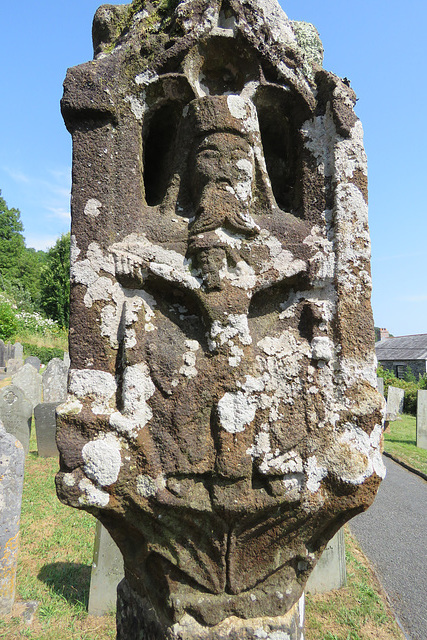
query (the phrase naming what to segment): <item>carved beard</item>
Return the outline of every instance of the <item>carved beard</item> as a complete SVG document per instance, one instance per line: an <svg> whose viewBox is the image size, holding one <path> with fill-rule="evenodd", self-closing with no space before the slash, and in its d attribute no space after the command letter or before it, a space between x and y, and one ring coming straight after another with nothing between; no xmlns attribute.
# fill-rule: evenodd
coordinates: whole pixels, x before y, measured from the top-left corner
<svg viewBox="0 0 427 640"><path fill-rule="evenodd" d="M228 184L224 182L222 183L208 183L203 189L196 212L196 219L190 230L190 237L193 237L201 233L205 233L223 227L235 233L250 236L256 235L259 229L252 218L249 206L250 198L248 198L248 203L242 201L231 191L232 187Z"/></svg>

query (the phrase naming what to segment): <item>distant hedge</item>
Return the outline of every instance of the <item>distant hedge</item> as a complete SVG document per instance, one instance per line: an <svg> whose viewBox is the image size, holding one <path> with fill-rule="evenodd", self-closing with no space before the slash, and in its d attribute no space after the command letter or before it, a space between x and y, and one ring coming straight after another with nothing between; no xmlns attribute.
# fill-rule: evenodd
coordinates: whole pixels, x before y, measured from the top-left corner
<svg viewBox="0 0 427 640"><path fill-rule="evenodd" d="M24 350L25 357L28 357L29 355L37 357L40 359L41 363L46 365L53 358L58 358L63 359L64 351L59 348L51 347L45 347L43 346L39 347L29 343L22 343Z"/></svg>

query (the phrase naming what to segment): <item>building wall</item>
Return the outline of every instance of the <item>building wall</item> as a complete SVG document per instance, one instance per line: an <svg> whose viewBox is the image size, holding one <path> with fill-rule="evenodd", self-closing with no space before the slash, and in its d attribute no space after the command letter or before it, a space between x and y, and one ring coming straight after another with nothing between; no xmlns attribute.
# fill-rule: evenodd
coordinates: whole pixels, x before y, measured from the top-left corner
<svg viewBox="0 0 427 640"><path fill-rule="evenodd" d="M398 371L397 367L403 367L403 372L405 372L407 367L409 366L417 379L421 375L426 374L426 360L398 360L394 361L384 360L379 360L379 364L381 364L383 368L388 370L398 377L402 378L404 375L398 375Z"/></svg>

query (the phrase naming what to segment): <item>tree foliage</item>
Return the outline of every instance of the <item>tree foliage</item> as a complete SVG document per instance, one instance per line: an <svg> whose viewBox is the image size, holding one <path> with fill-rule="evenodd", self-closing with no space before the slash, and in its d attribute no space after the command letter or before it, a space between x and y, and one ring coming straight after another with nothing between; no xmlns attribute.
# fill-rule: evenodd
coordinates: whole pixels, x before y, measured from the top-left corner
<svg viewBox="0 0 427 640"><path fill-rule="evenodd" d="M44 256L44 252L37 252L33 249L26 249L23 233L23 227L20 216L20 210L13 208L9 209L0 192L0 289L13 294L15 298L30 296L33 304L37 307L39 303L40 293L40 277Z"/></svg>
<svg viewBox="0 0 427 640"><path fill-rule="evenodd" d="M42 270L40 282L40 286L41 298L40 303L42 308L47 315L64 327L68 327L69 321L70 274L70 232L61 236L52 248L48 250L46 258L46 263Z"/></svg>

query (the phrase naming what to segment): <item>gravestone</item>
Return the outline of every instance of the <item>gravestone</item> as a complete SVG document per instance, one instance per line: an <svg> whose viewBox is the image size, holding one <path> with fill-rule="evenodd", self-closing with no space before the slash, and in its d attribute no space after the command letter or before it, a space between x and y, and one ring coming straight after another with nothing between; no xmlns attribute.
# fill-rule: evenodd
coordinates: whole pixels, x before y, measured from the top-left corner
<svg viewBox="0 0 427 640"><path fill-rule="evenodd" d="M346 586L347 581L345 551L344 529L340 529L328 543L316 566L308 579L306 589L306 593L323 593Z"/></svg>
<svg viewBox="0 0 427 640"><path fill-rule="evenodd" d="M427 450L427 390L418 390L417 395L417 405L416 428L416 446Z"/></svg>
<svg viewBox="0 0 427 640"><path fill-rule="evenodd" d="M346 83L322 68L322 45L313 26L289 21L275 0L182 1L159 9L154 5L102 6L96 14L93 28L95 60L67 71L61 110L73 139L73 168L70 351L72 358L67 401L58 408L58 445L62 467L57 477L57 494L65 503L97 514L124 556L125 577L118 588L117 637L219 640L226 632L230 640L258 637L302 637L300 597L313 567L340 524L370 505L385 471L380 450L383 399L377 390L373 322L370 301L367 175L361 125L353 111L356 97Z"/></svg>
<svg viewBox="0 0 427 640"><path fill-rule="evenodd" d="M403 413L404 397L404 390L402 389L390 386L388 388L387 398L386 421L390 421L389 422L397 420L399 415Z"/></svg>
<svg viewBox="0 0 427 640"><path fill-rule="evenodd" d="M88 613L92 615L101 616L111 611L115 610L117 597L117 586L124 576L123 562L123 558L116 544L106 529L105 529L98 520L96 527L93 562L92 567L88 609Z"/></svg>
<svg viewBox="0 0 427 640"><path fill-rule="evenodd" d="M70 357L68 352L64 352L63 361L66 364L67 368L67 370L70 366Z"/></svg>
<svg viewBox="0 0 427 640"><path fill-rule="evenodd" d="M7 348L3 340L1 338L0 341L0 368L4 368L6 366L6 362L8 358Z"/></svg>
<svg viewBox="0 0 427 640"><path fill-rule="evenodd" d="M23 349L22 345L18 342L12 345L11 343L4 343L3 340L0 340L0 368L5 368L8 360L13 359L18 360L22 362L23 358Z"/></svg>
<svg viewBox="0 0 427 640"><path fill-rule="evenodd" d="M67 385L68 367L64 361L58 358L53 358L48 364L42 375L43 383L43 402L48 403L56 402L59 403L65 401L67 394Z"/></svg>
<svg viewBox="0 0 427 640"><path fill-rule="evenodd" d="M377 388L379 392L383 397L384 395L384 378L380 377L377 377Z"/></svg>
<svg viewBox="0 0 427 640"><path fill-rule="evenodd" d="M0 419L3 423L5 430L21 442L26 456L29 451L29 443L31 431L32 405L20 388L13 384L0 389Z"/></svg>
<svg viewBox="0 0 427 640"><path fill-rule="evenodd" d="M9 375L13 375L23 367L23 363L22 360L13 358L6 361L6 371Z"/></svg>
<svg viewBox="0 0 427 640"><path fill-rule="evenodd" d="M19 541L19 529L24 473L24 465L25 455L21 443L12 435L7 433L0 419L0 556L0 615L6 615L11 613L15 597L16 575Z"/></svg>
<svg viewBox="0 0 427 640"><path fill-rule="evenodd" d="M23 367L16 373L12 377L12 384L21 388L27 398L31 403L33 408L42 401L42 377L31 363L25 363Z"/></svg>
<svg viewBox="0 0 427 640"><path fill-rule="evenodd" d="M23 345L18 342L16 342L13 346L11 357L12 358L23 363Z"/></svg>
<svg viewBox="0 0 427 640"><path fill-rule="evenodd" d="M29 364L34 367L37 372L39 372L41 366L41 362L39 358L35 356L30 356L25 359L25 364Z"/></svg>
<svg viewBox="0 0 427 640"><path fill-rule="evenodd" d="M37 442L38 455L41 457L57 457L59 454L57 447L55 438L56 434L56 419L55 410L59 403L59 402L50 402L46 403L39 403L34 409L34 414Z"/></svg>

